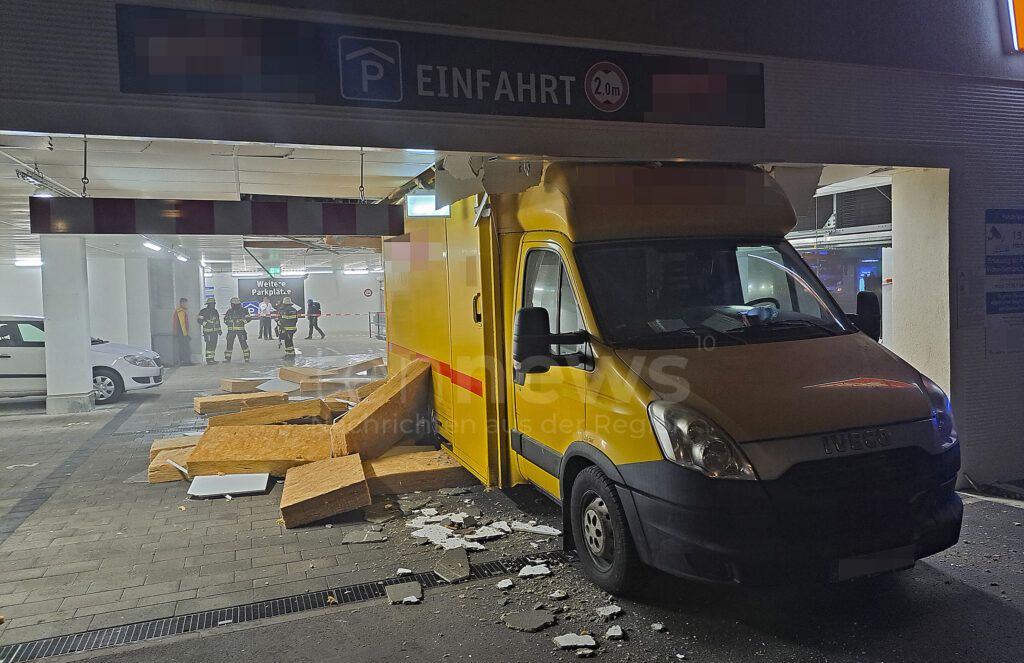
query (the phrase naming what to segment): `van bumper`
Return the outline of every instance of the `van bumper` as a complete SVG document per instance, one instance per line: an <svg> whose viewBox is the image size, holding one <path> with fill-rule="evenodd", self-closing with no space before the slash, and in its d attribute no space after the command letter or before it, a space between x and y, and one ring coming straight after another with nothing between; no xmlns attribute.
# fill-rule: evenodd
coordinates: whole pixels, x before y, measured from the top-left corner
<svg viewBox="0 0 1024 663"><path fill-rule="evenodd" d="M950 547L958 541L962 517L962 502L954 490L960 450L956 448L933 457L922 451L904 449L832 460L821 481L805 470L773 481L713 480L665 461L620 466L626 485L619 487L639 554L647 564L674 575L711 582L759 585L805 582L826 582L913 566L914 561ZM891 476L871 476L866 466L884 467L892 463L906 474L901 481Z"/></svg>

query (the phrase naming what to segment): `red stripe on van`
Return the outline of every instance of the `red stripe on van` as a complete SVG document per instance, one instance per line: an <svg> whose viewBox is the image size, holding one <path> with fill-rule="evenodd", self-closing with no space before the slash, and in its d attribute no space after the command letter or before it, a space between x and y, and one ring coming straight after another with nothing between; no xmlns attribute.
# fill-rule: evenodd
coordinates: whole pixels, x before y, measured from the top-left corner
<svg viewBox="0 0 1024 663"><path fill-rule="evenodd" d="M449 364L391 342L389 342L389 350L414 358L423 359L431 364L432 369L447 378L455 385L465 389L478 396L483 396L483 386L482 381L467 374L454 370Z"/></svg>

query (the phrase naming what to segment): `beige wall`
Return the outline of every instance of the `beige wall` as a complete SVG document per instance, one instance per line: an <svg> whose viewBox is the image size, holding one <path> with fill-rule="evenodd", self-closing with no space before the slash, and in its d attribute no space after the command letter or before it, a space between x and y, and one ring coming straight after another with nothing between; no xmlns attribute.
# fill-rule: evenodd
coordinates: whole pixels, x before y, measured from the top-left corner
<svg viewBox="0 0 1024 663"><path fill-rule="evenodd" d="M892 218L894 259L892 294L893 335L887 346L949 392L950 387L949 204L949 171L945 169L914 169L895 173L892 178Z"/></svg>

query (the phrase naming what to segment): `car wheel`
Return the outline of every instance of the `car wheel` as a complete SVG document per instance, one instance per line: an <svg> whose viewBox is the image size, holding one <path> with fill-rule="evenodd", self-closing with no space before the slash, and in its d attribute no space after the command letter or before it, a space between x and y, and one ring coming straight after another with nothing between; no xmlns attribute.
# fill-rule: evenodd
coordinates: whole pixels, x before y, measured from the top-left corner
<svg viewBox="0 0 1024 663"><path fill-rule="evenodd" d="M124 388L121 376L117 372L112 369L106 368L94 368L93 386L96 404L105 404L114 402L120 399L124 392Z"/></svg>
<svg viewBox="0 0 1024 663"><path fill-rule="evenodd" d="M570 503L572 528L577 550L586 575L601 588L613 594L621 594L636 589L643 567L636 553L622 506L618 499L614 484L595 466L589 466L578 475L573 485Z"/></svg>

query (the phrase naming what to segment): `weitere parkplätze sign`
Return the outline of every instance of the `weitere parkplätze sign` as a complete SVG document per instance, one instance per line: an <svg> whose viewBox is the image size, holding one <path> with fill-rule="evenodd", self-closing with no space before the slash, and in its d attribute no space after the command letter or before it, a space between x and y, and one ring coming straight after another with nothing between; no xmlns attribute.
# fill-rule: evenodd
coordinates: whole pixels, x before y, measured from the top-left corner
<svg viewBox="0 0 1024 663"><path fill-rule="evenodd" d="M764 66L758 62L712 58L667 56L390 30L132 5L117 5L121 91L127 93L162 94L474 114L745 127L764 127Z"/></svg>

